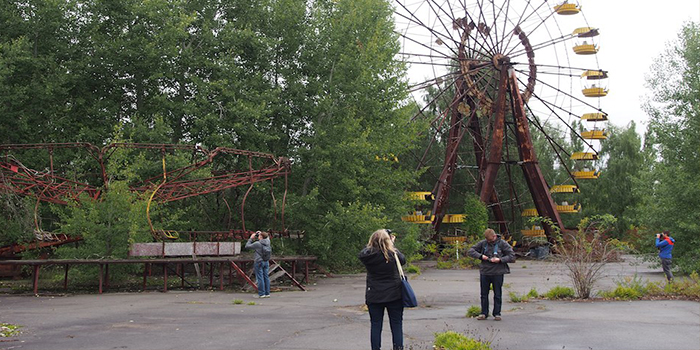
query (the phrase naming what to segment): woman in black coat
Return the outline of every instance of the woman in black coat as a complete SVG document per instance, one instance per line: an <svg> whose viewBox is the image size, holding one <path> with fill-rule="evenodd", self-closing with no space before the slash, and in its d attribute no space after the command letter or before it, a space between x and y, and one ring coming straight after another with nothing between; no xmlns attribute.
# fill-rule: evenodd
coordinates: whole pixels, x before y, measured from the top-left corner
<svg viewBox="0 0 700 350"><path fill-rule="evenodd" d="M391 231L386 229L379 229L372 234L366 247L360 252L358 257L367 269L366 290L365 298L371 321L371 346L373 350L381 349L381 337L384 312L385 308L388 313L392 335L393 349L403 349L403 342L402 321L403 315L402 290L402 284L396 263L396 255L401 265L405 264L405 256L397 250L394 245L395 235L390 235Z"/></svg>

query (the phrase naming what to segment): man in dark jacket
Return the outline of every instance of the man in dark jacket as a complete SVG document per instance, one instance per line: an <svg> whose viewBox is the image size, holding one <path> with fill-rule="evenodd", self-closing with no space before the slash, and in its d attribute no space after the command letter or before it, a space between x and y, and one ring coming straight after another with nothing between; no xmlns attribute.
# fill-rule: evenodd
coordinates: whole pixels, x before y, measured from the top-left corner
<svg viewBox="0 0 700 350"><path fill-rule="evenodd" d="M489 305L488 296L491 285L493 286L494 296L494 303L493 316L496 321L501 321L502 289L504 278L504 274L511 273L507 263L515 262L515 256L513 250L509 244L498 237L494 230L488 228L484 233L485 240L480 241L469 249L468 256L481 260L480 271L481 307L481 313L476 320L483 320L487 318L489 313Z"/></svg>

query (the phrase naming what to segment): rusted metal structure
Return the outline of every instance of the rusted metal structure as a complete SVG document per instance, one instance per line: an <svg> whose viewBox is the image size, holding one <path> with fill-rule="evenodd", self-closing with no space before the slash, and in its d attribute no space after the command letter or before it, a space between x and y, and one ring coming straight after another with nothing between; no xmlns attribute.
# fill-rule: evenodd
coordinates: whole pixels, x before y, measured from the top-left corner
<svg viewBox="0 0 700 350"><path fill-rule="evenodd" d="M118 150L142 150L160 153L163 171L161 175L147 179L143 183L130 187L134 192L151 193L151 202L166 203L241 186L248 186L240 206L241 230L228 229L211 236L220 239L234 239L247 238L250 234L245 225L245 202L255 183L270 181L280 177L284 178L284 193L281 206L281 229L271 233L288 238L292 233L285 229L284 217L287 189L287 180L291 164L288 159L268 154L224 147L208 150L196 145L119 143L113 143L101 148L88 143L48 143L44 144L0 144L0 190L23 196L31 196L37 198L37 208L40 201L59 204L66 204L71 201L79 201L84 195L93 200L99 200L101 193L109 188L109 177L105 165ZM91 166L95 173L83 176L85 180L71 179L57 168L65 168L65 164L56 164L56 154L63 151L62 160L66 159L66 152L74 155L84 152L83 161L90 159L94 162ZM15 254L22 250L73 242L81 238L62 235L52 235L54 239L34 244L0 248L0 253ZM191 153L191 164L171 169L166 168L166 155L177 151ZM227 158L234 157L237 164L244 164L239 169L227 170L223 167L210 171L210 176L202 177L200 170ZM32 152L33 157L46 160L46 169L33 169L25 165L19 153ZM157 238L168 238L164 230L156 230L151 226L152 231ZM35 233L43 233L37 219ZM190 236L197 235L196 231L189 231ZM277 216L276 200L273 196ZM199 233L206 236L208 231Z"/></svg>
<svg viewBox="0 0 700 350"><path fill-rule="evenodd" d="M551 4L543 0L518 3L507 0L495 1L413 1L395 0L397 27L403 41L403 57L410 64L432 70L434 77L411 85L412 91L431 90L424 96L425 102L414 118L430 118L430 126L435 132L430 141L431 147L439 138L445 148L442 166L433 190L432 224L436 234L444 222L456 172L467 163L459 149L465 147L464 136L469 135L472 139L475 194L493 211L493 221L507 237L510 233L508 224L517 213L530 213L549 218L553 226L564 229L559 208L571 206L557 204L552 196L561 185L551 187L544 177L534 148L532 132L541 133L554 150L573 187L578 188L577 180L590 171L570 168L569 160L597 160L597 152L592 141L597 134L603 140L604 132L581 132L572 126L571 117L592 120L591 115L605 115L599 105L584 101L572 87L571 77L579 76L596 82L608 77L603 70L577 68L567 54L569 44L580 38L591 38L598 35L598 30L587 26L577 28L570 34L553 35L561 32L561 25L554 17L577 15L581 7L571 4ZM546 131L541 122L542 116L557 120L587 152L572 152L565 149ZM521 208L520 196L514 188L511 166L520 166L534 209ZM573 48L576 55L593 55L599 48L584 41ZM585 97L599 97L607 94L607 89L594 85L601 93L593 94L590 87L582 91ZM509 183L507 196L498 193L498 181ZM503 203L511 203L511 219L506 218ZM420 160L418 167L427 167L426 150ZM431 107L440 111L436 116L424 112ZM552 240L552 227L545 227L546 234ZM578 162L573 168L583 167Z"/></svg>

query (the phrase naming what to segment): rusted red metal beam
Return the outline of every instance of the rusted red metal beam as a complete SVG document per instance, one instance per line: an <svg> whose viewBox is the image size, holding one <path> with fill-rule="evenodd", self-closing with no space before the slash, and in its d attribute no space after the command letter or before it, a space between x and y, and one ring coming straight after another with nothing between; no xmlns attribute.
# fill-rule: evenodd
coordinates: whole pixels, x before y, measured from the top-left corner
<svg viewBox="0 0 700 350"><path fill-rule="evenodd" d="M536 156L530 133L528 120L526 115L522 98L518 86L518 81L514 71L510 71L509 80L510 92L513 102L513 113L516 125L516 135L523 172L529 189L532 195L535 206L540 216L547 217L551 219L561 230L564 230L564 226L557 209L541 170ZM544 225L547 236L550 241L554 241L555 238L552 233L552 228L547 225Z"/></svg>
<svg viewBox="0 0 700 350"><path fill-rule="evenodd" d="M506 97L508 89L508 68L506 64L501 65L497 99L495 106L492 124L491 138L488 155L488 159L484 167L484 178L479 197L482 202L487 203L491 200L498 171L501 163L503 142L505 131L504 127L505 123Z"/></svg>
<svg viewBox="0 0 700 350"><path fill-rule="evenodd" d="M24 251L38 249L66 244L81 241L83 237L71 237L61 234L58 240L54 241L46 242L35 242L29 243L25 245L18 244L14 244L3 247L0 247L0 257L9 257L20 253Z"/></svg>

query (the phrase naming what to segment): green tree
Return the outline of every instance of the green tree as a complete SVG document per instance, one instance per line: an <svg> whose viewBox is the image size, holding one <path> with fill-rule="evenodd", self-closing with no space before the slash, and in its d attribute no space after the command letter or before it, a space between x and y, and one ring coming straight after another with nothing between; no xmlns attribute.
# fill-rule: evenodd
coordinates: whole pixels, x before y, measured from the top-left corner
<svg viewBox="0 0 700 350"><path fill-rule="evenodd" d="M79 204L72 205L65 211L58 211L62 219L60 231L71 236L84 238L77 248L72 246L60 246L57 250L57 255L62 258L123 258L127 258L130 244L136 242L147 242L151 240L145 216L145 201L139 198L129 190L125 182L121 181L114 181L111 185L110 190L103 195L100 201L94 201L84 197ZM114 269L114 273L110 272L116 279L120 278L123 272L129 271L134 272L139 268L133 266L119 266ZM95 273L94 269L87 268L81 269L75 269L76 278L86 273Z"/></svg>
<svg viewBox="0 0 700 350"><path fill-rule="evenodd" d="M674 249L674 259L682 271L687 273L700 270L700 262L697 258L700 254L700 184L700 26L696 23L686 23L680 33L677 41L668 46L665 52L655 62L647 79L647 84L651 94L644 107L650 118L649 129L645 143L653 157L646 184L642 215L644 225L651 233L669 229L677 242ZM651 237L648 244L652 244Z"/></svg>
<svg viewBox="0 0 700 350"><path fill-rule="evenodd" d="M609 214L614 216L617 220L612 234L619 238L623 237L625 232L638 224L637 210L642 200L639 192L636 188L637 182L645 165L645 156L642 150L641 139L635 129L635 123L631 122L627 127L619 128L611 125L607 127L611 137L602 143L600 154L602 160L600 166L602 172L598 180L590 181L580 181L583 212L585 216Z"/></svg>
<svg viewBox="0 0 700 350"><path fill-rule="evenodd" d="M411 210L402 193L414 178L414 171L402 166L403 156L414 143L415 131L409 122L409 110L400 106L407 96L403 76L406 67L394 59L399 49L397 35L393 32L392 11L387 1L372 0L350 1L314 1L310 20L316 31L308 40L308 51L302 56L308 76L308 88L315 101L306 112L310 129L303 133L304 148L299 149L299 161L293 172L302 177L295 184L298 197L289 203L295 207L294 216L298 226L306 229L310 253L329 257L322 260L334 266L358 266L356 254L374 230L391 225L394 230L400 224L400 217ZM355 253L345 256L338 252L347 250ZM405 225L407 230L418 230L413 226Z"/></svg>
<svg viewBox="0 0 700 350"><path fill-rule="evenodd" d="M480 237L488 226L488 220L489 218L488 211L484 203L482 203L477 195L473 194L469 194L466 199L466 202L464 208L464 213L466 216L463 226L469 235Z"/></svg>

